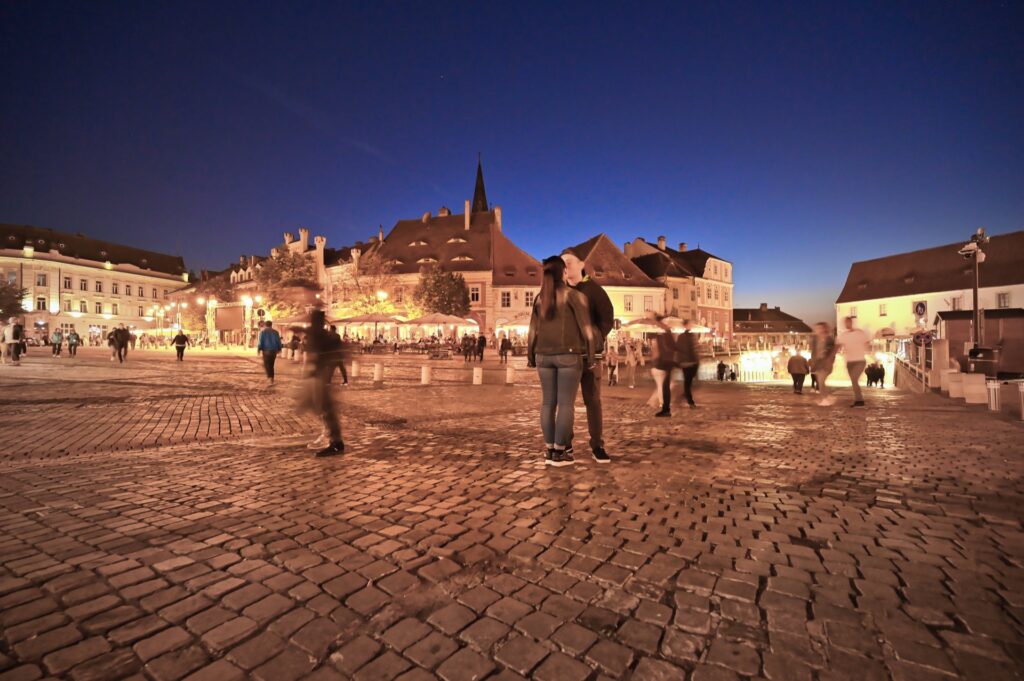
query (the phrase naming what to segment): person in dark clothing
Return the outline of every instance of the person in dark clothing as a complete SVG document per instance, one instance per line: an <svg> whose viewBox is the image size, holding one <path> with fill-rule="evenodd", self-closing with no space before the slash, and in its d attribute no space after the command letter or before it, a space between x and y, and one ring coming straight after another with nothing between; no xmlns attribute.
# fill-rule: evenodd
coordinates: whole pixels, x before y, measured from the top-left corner
<svg viewBox="0 0 1024 681"><path fill-rule="evenodd" d="M477 339L476 346L476 354L479 361L483 362L485 347L486 349L487 340L485 335L481 333Z"/></svg>
<svg viewBox="0 0 1024 681"><path fill-rule="evenodd" d="M806 376L810 371L809 365L806 359L799 352L795 352L789 359L787 365L787 371L792 375L794 394L802 394L802 389Z"/></svg>
<svg viewBox="0 0 1024 681"><path fill-rule="evenodd" d="M180 329L178 333L173 339L172 343L175 348L177 356L177 361L183 361L185 349L189 345L190 341L189 337Z"/></svg>
<svg viewBox="0 0 1024 681"><path fill-rule="evenodd" d="M662 333L658 334L655 339L654 349L656 356L652 372L657 382L660 378L661 408L654 416L659 417L671 417L671 392L672 374L677 365L675 358L676 352L676 341L670 327L663 322L663 318L659 315L653 317L654 323L662 329Z"/></svg>
<svg viewBox="0 0 1024 681"><path fill-rule="evenodd" d="M691 323L688 319L683 322L684 331L676 338L676 350L675 359L683 374L684 396L691 409L696 408L692 393L692 386L697 374L699 366L699 357L696 334L691 333Z"/></svg>
<svg viewBox="0 0 1024 681"><path fill-rule="evenodd" d="M275 368L276 358L283 348L281 337L278 331L272 327L272 321L267 321L258 336L257 350L257 354L262 356L265 372L270 387L274 386L275 378Z"/></svg>
<svg viewBox="0 0 1024 681"><path fill-rule="evenodd" d="M348 378L345 363L345 343L341 336L338 332L335 325L331 325L329 333L333 336L335 343L343 350L339 353L337 366L339 370L342 379L343 385L348 385ZM333 371L328 380L330 381L333 376Z"/></svg>
<svg viewBox="0 0 1024 681"><path fill-rule="evenodd" d="M470 361L470 357L472 350L475 346L474 341L468 334L464 334L461 344L461 348L464 358L464 362L468 363Z"/></svg>
<svg viewBox="0 0 1024 681"><path fill-rule="evenodd" d="M109 333L109 337L113 347L113 352L119 363L123 363L127 356L129 341L131 334L123 323Z"/></svg>
<svg viewBox="0 0 1024 681"><path fill-rule="evenodd" d="M721 381L725 381L726 375L727 367L723 361L720 361L717 366L717 380Z"/></svg>
<svg viewBox="0 0 1024 681"><path fill-rule="evenodd" d="M609 457L604 447L602 406L600 393L604 363L603 356L605 340L614 326L614 308L609 297L600 285L587 275L583 262L571 248L563 250L561 257L565 264L567 282L573 288L586 296L592 324L597 334L597 355L591 365L584 367L580 382L580 388L586 408L591 450L595 459L600 462L607 462ZM572 437L567 452L572 453Z"/></svg>
<svg viewBox="0 0 1024 681"><path fill-rule="evenodd" d="M507 363L509 354L513 347L510 339L506 336L501 339L499 347L499 359L500 363Z"/></svg>
<svg viewBox="0 0 1024 681"><path fill-rule="evenodd" d="M326 319L324 310L313 310L310 320L310 328L306 336L306 351L311 354L313 361L307 364L312 367L310 375L313 380L314 402L319 410L325 427L328 433L328 446L318 451L315 456L324 457L343 453L345 449L336 410L330 389L330 377L337 366L342 354L342 344L339 336L330 333L325 327Z"/></svg>

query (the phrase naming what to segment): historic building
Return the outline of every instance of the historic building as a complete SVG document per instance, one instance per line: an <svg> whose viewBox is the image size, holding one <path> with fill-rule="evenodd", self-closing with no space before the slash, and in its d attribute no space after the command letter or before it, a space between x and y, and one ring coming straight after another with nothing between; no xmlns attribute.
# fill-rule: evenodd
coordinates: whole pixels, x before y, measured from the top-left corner
<svg viewBox="0 0 1024 681"><path fill-rule="evenodd" d="M853 263L844 286L835 303L837 326L847 316L855 317L859 326L874 333L897 338L909 338L916 330L931 329L939 314L946 311L972 310L973 304L974 263L959 254L964 242L960 242ZM1004 309L1024 306L1024 230L990 237L990 241L981 245L986 258L979 264L979 308L983 310Z"/></svg>
<svg viewBox="0 0 1024 681"><path fill-rule="evenodd" d="M134 329L151 329L170 322L163 307L168 296L188 284L189 276L182 257L154 252L45 228L23 225L0 224L0 269L6 281L26 289L25 310L26 330L49 334L55 328L75 327L82 336L101 336L120 323Z"/></svg>
<svg viewBox="0 0 1024 681"><path fill-rule="evenodd" d="M428 211L419 218L398 221L385 237L382 230L377 239L363 248L349 249L354 269L358 271L369 256L389 270L384 291L399 313L411 299L423 269L435 267L464 276L470 295L470 317L489 335L494 333L498 325L529 314L541 283L541 264L514 244L503 234L502 207L488 205L481 166L478 162L474 199L465 201L463 213L457 215L444 206L434 215Z"/></svg>
<svg viewBox="0 0 1024 681"><path fill-rule="evenodd" d="M614 307L616 320L623 324L642 318L649 312L666 315L665 286L651 278L629 258L625 256L609 238L603 233L569 249L584 263L585 272L597 283L601 285L610 298Z"/></svg>
<svg viewBox="0 0 1024 681"><path fill-rule="evenodd" d="M770 309L766 303L761 303L759 308L734 308L732 312L733 324L733 345L739 349L770 350L778 346L795 347L799 349L808 349L813 330L801 320L782 311L778 306Z"/></svg>
<svg viewBox="0 0 1024 681"><path fill-rule="evenodd" d="M639 237L625 245L624 252L646 275L662 284L666 290L665 309L673 316L686 318L712 329L716 339L727 341L732 339L733 272L731 263L699 248L689 250L685 242L680 243L678 249L668 247L665 236L659 236L654 245Z"/></svg>

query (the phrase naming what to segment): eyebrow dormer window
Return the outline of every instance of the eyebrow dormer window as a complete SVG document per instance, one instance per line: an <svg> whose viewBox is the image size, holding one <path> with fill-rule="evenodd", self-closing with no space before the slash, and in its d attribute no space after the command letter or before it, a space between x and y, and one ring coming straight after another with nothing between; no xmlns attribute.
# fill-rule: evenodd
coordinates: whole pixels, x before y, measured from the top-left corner
<svg viewBox="0 0 1024 681"><path fill-rule="evenodd" d="M402 262L401 260L396 258L389 261L389 264L394 265L399 265L403 264L403 260Z"/></svg>
<svg viewBox="0 0 1024 681"><path fill-rule="evenodd" d="M417 263L422 264L426 264L439 262L434 258L430 257L425 257L418 260L417 259Z"/></svg>
<svg viewBox="0 0 1024 681"><path fill-rule="evenodd" d="M454 262L459 262L472 261L473 259L472 257L464 255L460 255L450 259Z"/></svg>
<svg viewBox="0 0 1024 681"><path fill-rule="evenodd" d="M424 246L428 245L426 241L420 240L415 240L408 245L411 246Z"/></svg>
<svg viewBox="0 0 1024 681"><path fill-rule="evenodd" d="M461 237L453 237L449 239L448 238L447 243L451 244L454 243L467 243L467 240Z"/></svg>

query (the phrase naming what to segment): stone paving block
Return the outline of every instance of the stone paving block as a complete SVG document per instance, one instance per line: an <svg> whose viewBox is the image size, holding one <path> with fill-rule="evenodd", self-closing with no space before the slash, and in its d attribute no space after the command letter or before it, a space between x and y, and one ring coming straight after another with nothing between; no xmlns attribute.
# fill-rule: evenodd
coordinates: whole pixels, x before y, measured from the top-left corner
<svg viewBox="0 0 1024 681"><path fill-rule="evenodd" d="M487 658L467 648L462 648L443 663L436 671L437 675L445 681L477 681L486 677L494 668L493 663Z"/></svg>
<svg viewBox="0 0 1024 681"><path fill-rule="evenodd" d="M19 660L36 660L51 652L71 645L81 640L83 636L77 627L69 624L49 631L24 641L13 646L13 651Z"/></svg>
<svg viewBox="0 0 1024 681"><path fill-rule="evenodd" d="M523 636L514 635L496 650L495 659L513 671L525 676L542 661L549 651L534 641Z"/></svg>
<svg viewBox="0 0 1024 681"><path fill-rule="evenodd" d="M147 674L156 681L176 681L184 677L207 664L209 659L207 655L200 647L194 645L174 650L151 660L145 664L144 669Z"/></svg>
<svg viewBox="0 0 1024 681"><path fill-rule="evenodd" d="M585 681L591 674L591 669L584 664L562 653L552 652L533 673L533 678L539 681Z"/></svg>
<svg viewBox="0 0 1024 681"><path fill-rule="evenodd" d="M79 664L70 671L69 675L72 681L105 681L112 678L125 678L137 671L141 667L141 663L129 648L118 648L107 653L93 658Z"/></svg>
<svg viewBox="0 0 1024 681"><path fill-rule="evenodd" d="M49 673L59 675L66 672L78 664L109 651L111 647L107 641L101 637L91 637L66 648L49 654L43 658L43 665Z"/></svg>
<svg viewBox="0 0 1024 681"><path fill-rule="evenodd" d="M437 611L430 615L428 622L446 634L453 635L455 634L477 618L476 614L468 608L455 602Z"/></svg>
<svg viewBox="0 0 1024 681"><path fill-rule="evenodd" d="M171 627L138 642L132 648L138 658L144 662L179 648L192 641L192 636L186 631L179 627Z"/></svg>
<svg viewBox="0 0 1024 681"><path fill-rule="evenodd" d="M482 617L459 633L459 638L481 652L488 652L495 643L502 638L510 631L510 627L490 617Z"/></svg>
<svg viewBox="0 0 1024 681"><path fill-rule="evenodd" d="M322 659L340 638L342 633L341 628L330 619L318 618L308 623L291 636L290 642L308 653L316 659Z"/></svg>
<svg viewBox="0 0 1024 681"><path fill-rule="evenodd" d="M251 677L260 681L294 681L307 675L316 665L316 661L305 652L293 646L286 646L283 650L265 663L251 671Z"/></svg>
<svg viewBox="0 0 1024 681"><path fill-rule="evenodd" d="M364 635L360 635L340 648L329 657L330 663L341 671L344 675L350 676L374 658L382 649L381 645L372 639Z"/></svg>

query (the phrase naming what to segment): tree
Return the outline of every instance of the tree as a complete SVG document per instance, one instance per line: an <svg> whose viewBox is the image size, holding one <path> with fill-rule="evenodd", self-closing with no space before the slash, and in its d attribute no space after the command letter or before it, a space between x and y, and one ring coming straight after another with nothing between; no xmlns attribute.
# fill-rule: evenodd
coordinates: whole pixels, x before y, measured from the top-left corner
<svg viewBox="0 0 1024 681"><path fill-rule="evenodd" d="M211 299L219 303L232 302L236 297L228 275L220 275L197 282L193 288L192 300L187 308L182 311L182 322L185 328L193 332L207 329L206 312ZM203 298L207 304L198 304L198 298Z"/></svg>
<svg viewBox="0 0 1024 681"><path fill-rule="evenodd" d="M256 280L259 289L267 300L273 318L292 316L302 313L306 306L297 300L293 293L296 287L320 290L314 260L305 254L294 253L290 251L279 251L271 257L262 261L257 269Z"/></svg>
<svg viewBox="0 0 1024 681"><path fill-rule="evenodd" d="M11 283L3 282L0 285L0 316L5 320L12 316L19 316L24 314L23 302L27 294L27 290Z"/></svg>
<svg viewBox="0 0 1024 681"><path fill-rule="evenodd" d="M464 317L469 313L470 307L469 290L461 274L447 272L440 268L434 267L423 272L419 283L414 292L414 299L427 313L438 313L454 315Z"/></svg>
<svg viewBox="0 0 1024 681"><path fill-rule="evenodd" d="M377 253L372 253L359 258L358 267L352 266L335 285L333 290L334 306L332 313L338 317L349 317L369 313L402 314L410 318L420 315L420 310L407 296L402 303L395 303L395 292L400 283L392 266ZM379 294L385 292L385 297Z"/></svg>

